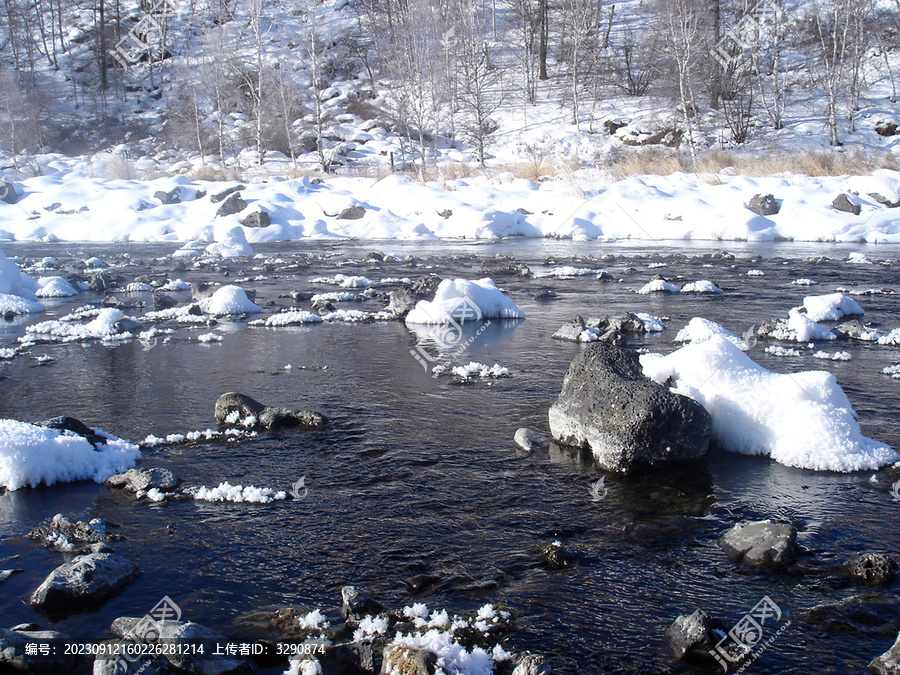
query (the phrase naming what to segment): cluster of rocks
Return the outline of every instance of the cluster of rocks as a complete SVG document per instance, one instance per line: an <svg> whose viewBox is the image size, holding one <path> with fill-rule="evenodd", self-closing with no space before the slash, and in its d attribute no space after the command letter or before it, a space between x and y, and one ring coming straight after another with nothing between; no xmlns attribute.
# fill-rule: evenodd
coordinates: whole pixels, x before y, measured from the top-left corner
<svg viewBox="0 0 900 675"><path fill-rule="evenodd" d="M589 317L586 321L579 315L574 317L572 321L565 324L553 334L552 338L566 341L579 342L583 341L582 336L587 329L594 329L598 341L617 346L621 346L627 343L627 335L641 335L647 332L642 320L634 314L626 313L617 316L611 316Z"/></svg>
<svg viewBox="0 0 900 675"><path fill-rule="evenodd" d="M56 514L49 523L42 524L30 531L27 536L48 548L64 552L82 554L89 553L110 552L109 542L121 539L121 536L110 532L110 523L101 519L93 519L88 522L81 521L71 522L62 514Z"/></svg>

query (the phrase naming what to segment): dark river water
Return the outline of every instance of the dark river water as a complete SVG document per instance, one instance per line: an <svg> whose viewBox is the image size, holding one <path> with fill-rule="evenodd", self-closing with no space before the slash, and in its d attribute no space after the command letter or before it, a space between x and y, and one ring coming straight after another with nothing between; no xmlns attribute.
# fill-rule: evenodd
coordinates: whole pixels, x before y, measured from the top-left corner
<svg viewBox="0 0 900 675"><path fill-rule="evenodd" d="M433 378L410 354L417 336L401 322L339 323L270 330L224 321L214 328L224 341L203 345L195 337L210 330L179 326L168 342L40 344L0 367L0 416L35 421L66 413L132 441L214 427L214 402L221 393L237 389L271 405L320 410L332 419L331 430L312 433L280 432L241 442L213 442L146 449L141 465L170 467L188 485L249 484L286 490L304 476L308 497L262 505L179 501L164 505L141 502L90 481L0 494L0 567L25 569L0 585L0 616L5 627L27 621L49 624L27 606L30 593L65 557L24 538L27 531L60 511L71 519L103 518L119 525L115 550L136 562L144 574L98 610L52 624L77 638L95 638L118 616L141 616L166 594L180 605L185 617L237 637L236 617L264 606L299 603L335 614L343 584L356 584L392 608L419 602L454 613L500 602L515 612L521 631L509 639L507 649L542 651L558 673L691 672L667 651L663 630L678 615L700 608L732 625L767 594L792 622L746 672L770 673L863 673L870 660L890 647L900 628L898 583L872 590L850 586L840 569L851 555L869 549L899 555L900 502L868 481L873 473L819 474L713 448L703 461L628 477L606 476L606 497L594 501L590 486L603 475L590 460L554 447L525 454L511 439L522 425L547 432L547 410L559 392L567 366L583 346L549 337L571 316L638 311L666 317L668 329L639 341L654 351L671 352L675 335L694 315L717 321L739 334L800 304L805 295L844 288L900 288L900 248L804 244L728 245L733 260L709 256L722 245L573 243L540 240L477 244L370 242L258 245L255 252L282 262L232 261L172 271L174 245L90 245L3 243L4 253L32 261L52 254L63 265L98 254L124 284L141 275L239 284L255 291L266 315L292 303L289 290L332 291L337 287L309 284L310 276L359 273L373 280L436 273L445 277L481 278L481 262L498 254L517 258L539 273L561 264L609 270L617 280L497 277L496 281L528 315L523 322L493 322L456 361L505 365L512 377L459 386L446 377ZM879 371L900 360L900 348L867 344L825 345L852 353L851 362L820 361L811 357L779 358L763 353L763 342L750 353L760 364L780 372L825 368L835 374L860 416L864 433L900 449L899 384ZM728 561L715 542L735 522L763 518L790 520L798 527L802 554L796 564L778 573L750 571ZM677 282L710 278L727 291L720 296L639 295L634 292L658 272ZM871 322L885 331L900 325L900 295L857 296ZM577 558L563 570L544 570L538 551L557 539ZM99 296L46 300L48 312L29 321L61 315ZM403 582L420 573L439 577L437 588L415 596ZM0 347L11 346L24 330L22 322L0 326ZM810 609L858 596L865 600L857 611ZM395 254L402 261L361 262L372 250ZM875 264L849 264L847 254L863 250ZM368 301L342 306L376 311L385 303ZM791 285L799 276L815 279L816 287ZM558 294L553 301L533 298L545 288ZM40 365L33 356L45 354L54 360Z"/></svg>

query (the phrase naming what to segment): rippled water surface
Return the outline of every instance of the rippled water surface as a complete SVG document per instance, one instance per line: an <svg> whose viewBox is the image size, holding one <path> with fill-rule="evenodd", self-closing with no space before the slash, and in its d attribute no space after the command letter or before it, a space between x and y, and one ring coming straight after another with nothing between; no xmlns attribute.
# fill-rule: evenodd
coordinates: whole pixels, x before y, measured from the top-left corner
<svg viewBox="0 0 900 675"><path fill-rule="evenodd" d="M248 484L288 490L301 475L309 489L308 498L258 505L180 501L166 505L138 504L124 494L87 482L0 494L0 566L25 569L0 586L2 625L44 620L27 607L27 597L62 557L24 538L31 528L59 511L75 519L106 518L127 538L113 546L140 566L143 576L100 609L54 625L78 638L96 638L116 616L143 614L165 594L174 598L188 618L236 636L235 617L266 605L291 603L336 609L341 584L356 583L391 607L418 601L454 612L498 601L514 609L523 630L508 647L544 652L560 673L682 672L667 652L662 631L677 615L699 607L731 624L768 594L792 622L749 669L754 672L865 672L867 662L891 646L900 626L896 584L872 591L849 587L839 569L851 554L872 548L896 554L900 506L866 474L828 474L787 468L763 458L733 455L714 448L703 461L626 478L606 476L606 498L594 502L590 486L603 474L587 459L555 447L526 454L511 441L518 426L547 430L546 414L570 361L584 347L549 338L571 316L638 311L666 317L668 328L641 341L652 350L672 351L674 334L694 316L704 316L740 333L801 303L804 295L844 288L900 288L900 248L781 244L729 246L735 260L710 257L714 246L515 241L490 244L347 243L259 245L255 252L284 262L229 262L199 269L171 270L173 245L3 244L5 254L33 260L51 254L64 264L96 254L116 265L111 272L126 283L141 275L234 283L254 289L267 314L292 305L289 290L335 291L307 281L318 275L361 274L375 280L425 274L479 278L482 261L499 255L516 257L538 273L560 263L609 270L617 280L496 277L496 281L529 316L524 322L493 322L456 361L506 365L513 377L461 386L430 375L410 354L417 336L399 321L267 329L226 321L215 327L223 342L201 345L197 329L179 327L169 341L39 345L0 368L0 416L34 421L65 413L132 440L212 427L214 401L224 391L241 390L268 404L323 411L334 422L331 430L313 433L280 432L240 443L213 442L146 450L142 465L170 467L187 485ZM900 348L865 344L826 345L852 352L852 362L835 362L767 355L762 342L750 353L760 364L777 371L827 369L835 374L859 413L865 433L900 448L900 421L895 413L899 383L879 371L900 359ZM717 536L737 521L763 518L790 520L798 526L803 553L796 565L778 574L748 571L729 562L716 546ZM633 292L657 272L677 281L711 279L727 290L723 296L642 296ZM806 616L811 607L870 592L871 610L829 623ZM885 331L900 325L897 294L858 296L869 320ZM542 569L538 551L555 539L577 554L577 561L559 572ZM433 589L414 596L404 581L421 573L441 579ZM61 315L95 297L46 301L49 315ZM25 330L19 321L0 326L0 347L13 343ZM381 263L360 262L371 249L416 259ZM847 264L852 249L889 264ZM553 301L533 299L544 288L558 293ZM345 306L376 310L384 303L369 301ZM790 285L798 277L816 279L814 287ZM54 359L42 366L32 357L41 353Z"/></svg>

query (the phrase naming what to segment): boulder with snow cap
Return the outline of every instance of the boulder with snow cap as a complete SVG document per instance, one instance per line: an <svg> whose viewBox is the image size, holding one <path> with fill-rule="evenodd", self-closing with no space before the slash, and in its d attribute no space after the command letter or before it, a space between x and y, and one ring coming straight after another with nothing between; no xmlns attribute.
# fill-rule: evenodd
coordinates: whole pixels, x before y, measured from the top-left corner
<svg viewBox="0 0 900 675"><path fill-rule="evenodd" d="M792 560L796 554L796 529L789 523L774 523L767 520L735 525L719 539L718 545L732 560L756 567L776 567Z"/></svg>
<svg viewBox="0 0 900 675"><path fill-rule="evenodd" d="M695 459L705 454L710 439L711 418L702 406L689 398L672 392L644 376L636 353L603 343L594 343L573 360L563 383L562 391L548 413L552 436L561 444L591 449L599 465L609 471L626 473L637 468L671 461Z"/></svg>
<svg viewBox="0 0 900 675"><path fill-rule="evenodd" d="M581 316L577 316L562 326L551 336L555 339L575 342L579 342L580 338L586 327L584 320Z"/></svg>
<svg viewBox="0 0 900 675"><path fill-rule="evenodd" d="M48 614L57 615L84 611L105 600L139 575L140 571L134 563L127 559L111 553L92 553L87 555L77 557L53 570L33 594L30 600L31 607Z"/></svg>
<svg viewBox="0 0 900 675"><path fill-rule="evenodd" d="M213 203L223 202L225 200L231 195L241 190L245 189L246 186L242 184L236 184L238 185L231 186L210 196L210 201Z"/></svg>
<svg viewBox="0 0 900 675"><path fill-rule="evenodd" d="M103 445L107 445L107 439L96 432L78 419L68 416L60 416L38 423L41 426L59 431L66 431L77 435L87 439L93 446Z"/></svg>

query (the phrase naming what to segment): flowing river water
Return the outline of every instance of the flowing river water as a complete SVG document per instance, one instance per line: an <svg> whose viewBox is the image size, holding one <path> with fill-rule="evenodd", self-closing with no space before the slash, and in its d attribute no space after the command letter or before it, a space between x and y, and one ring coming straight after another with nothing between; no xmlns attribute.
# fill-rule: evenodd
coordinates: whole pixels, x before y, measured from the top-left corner
<svg viewBox="0 0 900 675"><path fill-rule="evenodd" d="M170 467L187 485L250 484L288 491L303 476L307 498L255 505L185 501L156 505L88 481L0 494L0 567L25 569L0 585L1 625L48 621L29 608L27 597L64 557L24 537L29 530L59 512L72 519L104 518L118 525L116 551L137 563L143 575L100 608L51 625L77 638L95 639L119 616L141 616L166 594L179 603L185 617L229 635L240 635L235 619L260 607L292 603L336 611L342 584L357 584L391 608L422 602L454 613L500 602L515 612L521 631L509 638L508 649L541 651L559 673L690 672L670 656L663 632L676 616L700 608L732 625L768 595L791 621L747 672L865 672L868 661L891 646L900 628L898 582L872 590L851 586L840 570L850 555L870 549L896 554L900 503L869 481L872 473L835 474L784 467L765 458L730 454L714 447L702 461L624 477L606 476L602 499L590 489L603 474L587 457L554 447L525 453L512 440L522 425L547 432L547 410L558 394L569 362L584 346L550 338L570 317L640 311L666 318L667 329L636 341L653 351L670 352L676 332L696 315L718 322L739 334L800 304L805 295L845 289L900 289L900 248L803 244L728 244L734 259L716 255L722 244L517 241L496 243L301 242L254 246L263 258L173 269L176 245L3 243L5 255L30 262L52 255L63 265L97 255L112 265L111 273L126 283L139 276L231 283L254 290L267 313L292 305L290 290L331 291L337 288L308 283L315 276L416 277L431 271L443 277L481 278L481 262L497 255L514 257L539 274L562 264L608 270L616 280L500 277L494 280L527 314L526 321L493 321L454 362L505 365L512 377L457 385L447 377L432 377L410 353L418 339L402 322L340 323L269 329L224 320L214 327L224 340L200 344L196 328L180 326L168 340L38 345L0 367L0 417L36 421L65 413L132 441L214 427L214 401L225 391L243 391L267 404L323 411L333 428L315 433L279 432L240 442L210 442L145 449L141 465ZM900 360L900 348L859 342L819 347L850 351L853 361L820 361L804 346L800 357L776 358L760 343L749 355L765 367L781 372L824 368L834 373L860 415L864 433L900 449L899 383L879 371ZM727 560L715 542L734 523L764 518L794 522L803 551L796 564L776 573L748 570ZM657 272L676 282L710 278L727 291L723 295L639 295L634 292ZM0 347L13 345L28 322L59 316L100 296L46 300L47 314L0 325ZM883 332L900 325L900 295L885 293L855 297ZM564 570L546 570L539 551L556 539L576 557ZM435 586L415 595L405 582L422 573L438 578ZM396 255L396 262L363 261L372 250ZM873 264L847 263L850 251L864 251ZM376 311L385 303L372 300L342 306ZM817 281L815 287L790 284L802 276ZM557 293L553 300L534 299L541 289Z"/></svg>

